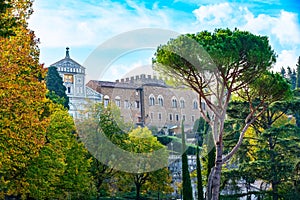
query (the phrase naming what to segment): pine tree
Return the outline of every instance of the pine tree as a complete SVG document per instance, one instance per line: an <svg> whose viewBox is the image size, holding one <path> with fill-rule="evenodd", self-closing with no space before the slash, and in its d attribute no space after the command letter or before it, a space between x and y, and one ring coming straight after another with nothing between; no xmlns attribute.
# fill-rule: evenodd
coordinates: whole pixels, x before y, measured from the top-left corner
<svg viewBox="0 0 300 200"><path fill-rule="evenodd" d="M183 120L181 126L183 127L181 128L182 132L182 152L183 150L182 157L182 178L183 196L183 200L189 200L193 199L192 189L190 175L188 165L188 159L186 151L186 146L184 129L184 125L183 122L184 122Z"/></svg>
<svg viewBox="0 0 300 200"><path fill-rule="evenodd" d="M284 67L282 67L280 73L283 78L285 78L286 75L286 71Z"/></svg>
<svg viewBox="0 0 300 200"><path fill-rule="evenodd" d="M69 109L69 98L66 94L66 88L63 84L63 81L56 68L57 67L52 66L48 68L48 70L46 78L46 85L49 92L47 95L47 97L53 101L54 103L58 103L63 105L64 107Z"/></svg>
<svg viewBox="0 0 300 200"><path fill-rule="evenodd" d="M287 69L288 73L287 71L287 77L286 77L288 81L291 85L291 89L295 89L296 87L296 74L295 70L292 70L288 65Z"/></svg>

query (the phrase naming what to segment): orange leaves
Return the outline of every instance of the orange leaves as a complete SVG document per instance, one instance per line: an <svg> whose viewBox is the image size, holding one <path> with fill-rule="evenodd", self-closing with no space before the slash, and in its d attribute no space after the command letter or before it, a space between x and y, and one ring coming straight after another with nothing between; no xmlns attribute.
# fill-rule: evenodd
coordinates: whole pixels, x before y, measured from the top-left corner
<svg viewBox="0 0 300 200"><path fill-rule="evenodd" d="M5 38L0 37L0 103L0 155L0 160L1 166L0 171L0 175L3 180L1 183L11 180L9 184L5 185L0 184L0 191L5 187L9 194L17 194L21 191L25 191L28 186L22 172L27 168L31 160L39 155L40 149L44 146L46 130L49 124L49 120L47 115L48 106L48 102L45 97L46 91L45 85L39 81L39 77L44 73L37 59L38 53L36 45L34 43L32 33L27 29L23 27L18 27L15 31L16 36Z"/></svg>

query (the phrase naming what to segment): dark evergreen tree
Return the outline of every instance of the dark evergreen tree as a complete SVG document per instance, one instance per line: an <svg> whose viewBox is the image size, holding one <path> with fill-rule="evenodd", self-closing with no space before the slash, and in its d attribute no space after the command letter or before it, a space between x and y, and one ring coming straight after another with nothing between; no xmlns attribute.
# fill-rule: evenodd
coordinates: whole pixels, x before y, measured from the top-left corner
<svg viewBox="0 0 300 200"><path fill-rule="evenodd" d="M196 158L197 177L197 184L198 200L202 200L204 199L202 175L201 163L200 158L200 153L199 146L202 147L203 147L203 141L204 139L207 135L206 127L206 123L204 119L202 117L198 119L197 119L194 125L193 129L196 134L197 140Z"/></svg>
<svg viewBox="0 0 300 200"><path fill-rule="evenodd" d="M63 81L56 68L52 66L48 68L48 70L45 80L46 78L46 84L47 88L49 91L47 95L47 97L53 101L53 102L61 104L66 108L69 109L69 98L66 94L66 88L63 84Z"/></svg>
<svg viewBox="0 0 300 200"><path fill-rule="evenodd" d="M283 78L285 78L286 75L286 71L284 67L282 67L280 73Z"/></svg>
<svg viewBox="0 0 300 200"><path fill-rule="evenodd" d="M182 135L182 172L182 178L183 196L183 200L189 200L193 199L192 189L190 177L188 165L188 160L186 150L186 146L184 129L184 125L183 122L184 122L183 120L181 125Z"/></svg>
<svg viewBox="0 0 300 200"><path fill-rule="evenodd" d="M297 75L295 69L293 69L292 76L291 77L291 81L292 89L296 89L297 77Z"/></svg>
<svg viewBox="0 0 300 200"><path fill-rule="evenodd" d="M288 65L287 70L287 76L286 78L291 85L291 89L295 89L296 87L296 74L295 70L292 70Z"/></svg>
<svg viewBox="0 0 300 200"><path fill-rule="evenodd" d="M294 110L293 108L293 113L296 120L296 124L299 129L300 127L300 106L297 107L296 106ZM296 103L300 104L300 90L299 88L295 90L294 89L294 93L295 101Z"/></svg>
<svg viewBox="0 0 300 200"><path fill-rule="evenodd" d="M296 80L296 88L300 89L300 55L298 58L298 61L296 65L296 73L297 71Z"/></svg>
<svg viewBox="0 0 300 200"><path fill-rule="evenodd" d="M202 183L202 174L201 165L200 158L199 149L199 145L197 145L196 161L197 173L197 186L198 196L198 200L204 200L203 186Z"/></svg>

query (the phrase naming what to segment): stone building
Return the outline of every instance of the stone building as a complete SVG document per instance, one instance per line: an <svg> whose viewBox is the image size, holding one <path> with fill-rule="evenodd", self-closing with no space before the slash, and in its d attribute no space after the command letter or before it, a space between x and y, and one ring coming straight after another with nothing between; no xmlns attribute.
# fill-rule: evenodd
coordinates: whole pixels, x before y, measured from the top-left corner
<svg viewBox="0 0 300 200"><path fill-rule="evenodd" d="M85 68L75 61L70 58L69 52L69 48L67 46L66 51L66 56L62 59L49 66L55 66L59 74L62 78L64 84L66 88L66 93L69 98L69 107L70 107L69 111L70 115L76 118L80 118L81 113L84 109L84 105L89 101L96 102L102 102L102 95L98 92L89 87L86 86L85 75Z"/></svg>
<svg viewBox="0 0 300 200"><path fill-rule="evenodd" d="M122 116L126 122L131 122L150 127L157 127L158 130L162 130L170 134L178 132L182 120L184 120L185 130L189 130L193 127L195 120L200 117L199 106L199 99L197 93L184 87L176 88L168 86L163 80L158 79L154 76L142 74L137 76L123 79L113 82L92 80L87 83L87 86L95 90L103 95L103 101L105 106L109 103L114 103L120 108ZM205 104L202 104L203 108L205 108Z"/></svg>

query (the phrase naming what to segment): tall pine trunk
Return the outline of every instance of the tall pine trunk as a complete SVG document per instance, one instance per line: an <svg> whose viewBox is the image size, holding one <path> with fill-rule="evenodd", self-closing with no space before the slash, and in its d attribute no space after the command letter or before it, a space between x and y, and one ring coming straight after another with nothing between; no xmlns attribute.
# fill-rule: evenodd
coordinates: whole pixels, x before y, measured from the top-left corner
<svg viewBox="0 0 300 200"><path fill-rule="evenodd" d="M216 158L215 165L212 171L211 170L212 175L211 180L211 189L212 193L211 198L213 200L217 200L219 199L220 187L221 176L222 164L222 152L223 152L222 148L222 144L219 143L219 141L216 145Z"/></svg>

